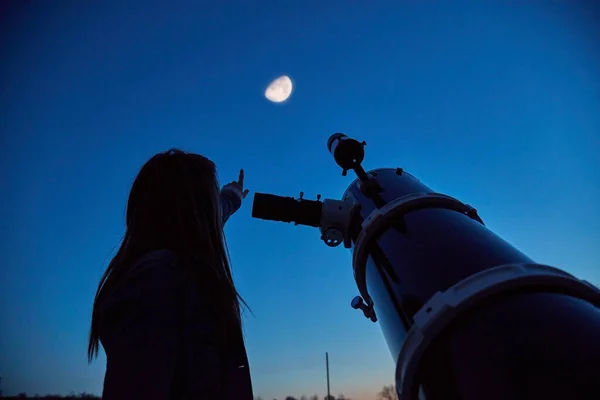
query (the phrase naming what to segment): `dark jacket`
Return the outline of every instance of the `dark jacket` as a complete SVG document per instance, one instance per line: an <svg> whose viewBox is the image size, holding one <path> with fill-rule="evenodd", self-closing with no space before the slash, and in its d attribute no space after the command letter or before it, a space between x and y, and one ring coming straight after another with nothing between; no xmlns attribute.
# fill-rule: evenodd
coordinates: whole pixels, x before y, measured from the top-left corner
<svg viewBox="0 0 600 400"><path fill-rule="evenodd" d="M121 285L104 300L100 307L100 339L107 356L107 363L103 394L103 400L123 399L164 400L170 399L253 400L253 395L248 362L241 330L225 348L217 345L220 330L210 301L185 275L175 256L167 250L157 250L142 256L128 272ZM223 190L222 195L223 222L240 207L241 201L234 192Z"/></svg>

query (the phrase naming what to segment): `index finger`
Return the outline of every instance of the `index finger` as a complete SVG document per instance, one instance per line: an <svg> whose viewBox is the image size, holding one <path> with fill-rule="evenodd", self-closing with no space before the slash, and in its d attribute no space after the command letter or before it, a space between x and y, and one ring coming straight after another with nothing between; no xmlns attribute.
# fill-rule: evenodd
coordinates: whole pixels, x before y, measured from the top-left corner
<svg viewBox="0 0 600 400"><path fill-rule="evenodd" d="M240 169L239 178L238 182L241 184L243 184L244 178L244 170L242 169Z"/></svg>

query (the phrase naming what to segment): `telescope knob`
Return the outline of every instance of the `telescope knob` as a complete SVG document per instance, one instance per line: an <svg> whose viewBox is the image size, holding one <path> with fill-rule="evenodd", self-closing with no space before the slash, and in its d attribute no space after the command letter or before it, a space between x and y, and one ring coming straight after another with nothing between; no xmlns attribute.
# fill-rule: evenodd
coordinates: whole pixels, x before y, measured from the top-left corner
<svg viewBox="0 0 600 400"><path fill-rule="evenodd" d="M356 296L352 299L351 303L351 307L354 309L362 309L365 305L363 300L362 297L358 296Z"/></svg>
<svg viewBox="0 0 600 400"><path fill-rule="evenodd" d="M360 309L362 310L365 317L373 322L377 322L377 316L376 318L375 312L372 306L365 304L365 303L361 296L356 296L352 299L351 303L351 307L354 309Z"/></svg>
<svg viewBox="0 0 600 400"><path fill-rule="evenodd" d="M330 228L325 231L321 237L321 238L327 246L332 247L336 247L342 243L343 243L344 239L344 235L343 234L339 229L335 228Z"/></svg>

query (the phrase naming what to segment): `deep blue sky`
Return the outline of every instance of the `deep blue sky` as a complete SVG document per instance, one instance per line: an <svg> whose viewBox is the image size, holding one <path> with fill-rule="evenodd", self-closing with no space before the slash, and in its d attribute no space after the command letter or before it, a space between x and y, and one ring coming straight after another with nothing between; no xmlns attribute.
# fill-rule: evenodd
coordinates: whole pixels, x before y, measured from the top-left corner
<svg viewBox="0 0 600 400"><path fill-rule="evenodd" d="M154 153L174 146L206 155L216 161L223 184L234 179L243 166L250 190L288 195L339 197L352 178L342 176L324 146L330 133L340 131L368 142L365 167L403 166L433 188L476 206L490 228L536 260L559 267L599 284L600 234L600 47L591 6L511 2L419 2L297 1L283 2L217 1L213 2L147 1L134 2L27 2L3 15L0 109L1 180L0 371L4 393L101 392L105 359L103 355L89 368L86 363L86 341L92 301L97 282L123 232L124 207L130 184L141 164ZM256 314L246 318L247 345L256 395L269 398L325 392L324 351L330 352L332 390L360 400L372 399L381 386L392 382L394 367L379 329L348 306L357 291L352 279L349 251L325 247L315 229L250 219L251 197L226 228L237 286ZM269 80L288 73L297 85L290 101L283 105L270 104L262 95Z"/></svg>

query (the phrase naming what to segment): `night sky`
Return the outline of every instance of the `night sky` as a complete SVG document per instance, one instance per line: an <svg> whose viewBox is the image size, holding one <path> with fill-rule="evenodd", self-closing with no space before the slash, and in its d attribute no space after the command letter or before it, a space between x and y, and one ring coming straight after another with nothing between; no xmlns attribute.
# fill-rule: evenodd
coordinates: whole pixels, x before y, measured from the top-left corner
<svg viewBox="0 0 600 400"><path fill-rule="evenodd" d="M466 1L285 1L208 1L58 1L5 3L2 19L2 64L0 71L0 172L1 176L0 371L4 393L101 393L105 363L104 353L89 367L86 360L86 345L92 302L97 282L123 236L126 196L137 170L154 153L175 147L203 154L216 162L222 184L233 180L243 167L250 196L225 228L237 287L256 315L245 315L245 332L255 394L267 399L325 393L325 351L330 354L332 391L357 400L372 400L383 385L393 383L394 366L379 327L348 306L358 292L351 271L351 253L342 248L326 248L315 229L254 219L250 216L253 191L295 196L339 198L353 177L343 177L326 149L327 136L338 131L368 142L365 168L403 167L434 189L475 206L488 227L536 261L559 267L593 283L600 284L600 111L600 56L598 12L582 2ZM295 89L289 101L276 105L263 98L267 83L285 73L293 79Z"/></svg>

